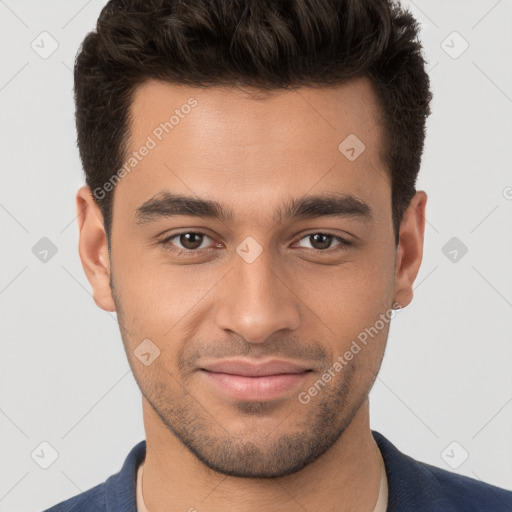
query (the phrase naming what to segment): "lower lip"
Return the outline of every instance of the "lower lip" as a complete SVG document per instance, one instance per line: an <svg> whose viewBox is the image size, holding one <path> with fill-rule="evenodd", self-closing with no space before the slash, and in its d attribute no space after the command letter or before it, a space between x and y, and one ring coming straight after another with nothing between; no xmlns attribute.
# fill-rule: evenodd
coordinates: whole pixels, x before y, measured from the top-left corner
<svg viewBox="0 0 512 512"><path fill-rule="evenodd" d="M256 377L251 377L222 373L210 372L203 369L201 372L208 381L221 391L235 399L250 401L259 401L275 399L292 391L301 385L311 372L306 372L290 374L284 374Z"/></svg>

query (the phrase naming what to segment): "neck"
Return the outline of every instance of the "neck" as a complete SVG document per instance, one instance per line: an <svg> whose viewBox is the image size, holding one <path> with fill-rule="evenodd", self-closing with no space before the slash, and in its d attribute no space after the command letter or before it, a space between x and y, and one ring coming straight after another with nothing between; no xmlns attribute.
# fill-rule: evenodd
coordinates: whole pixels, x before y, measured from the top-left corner
<svg viewBox="0 0 512 512"><path fill-rule="evenodd" d="M207 467L185 448L163 424L148 402L143 397L143 412L146 435L146 456L144 464L143 489L145 505L150 512L160 512L180 510L187 511L213 512L218 510L244 512L252 511L256 508L262 512L276 511L293 512L300 510L330 510L338 512L347 512L351 510L373 510L378 497L381 477L381 454L369 428L369 404L366 400L335 444L319 458L298 472L283 477L270 479L251 479L228 476L216 472Z"/></svg>

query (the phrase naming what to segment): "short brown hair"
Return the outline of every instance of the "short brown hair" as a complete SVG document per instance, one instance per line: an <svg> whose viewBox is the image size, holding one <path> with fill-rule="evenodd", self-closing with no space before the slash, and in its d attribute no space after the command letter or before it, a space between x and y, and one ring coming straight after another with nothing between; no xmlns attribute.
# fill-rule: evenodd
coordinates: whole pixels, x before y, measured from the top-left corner
<svg viewBox="0 0 512 512"><path fill-rule="evenodd" d="M287 89L303 86L337 85L362 76L368 76L375 88L383 111L384 147L382 158L391 177L393 222L397 244L401 219L414 194L424 144L426 119L429 114L432 95L418 36L419 28L411 13L391 0L110 0L100 13L96 29L85 37L75 62L74 75L77 139L87 184L93 191L103 186L124 163L129 132L129 113L135 87L152 78L194 86L239 85L254 87L264 90ZM109 248L114 192L94 198L103 213Z"/></svg>

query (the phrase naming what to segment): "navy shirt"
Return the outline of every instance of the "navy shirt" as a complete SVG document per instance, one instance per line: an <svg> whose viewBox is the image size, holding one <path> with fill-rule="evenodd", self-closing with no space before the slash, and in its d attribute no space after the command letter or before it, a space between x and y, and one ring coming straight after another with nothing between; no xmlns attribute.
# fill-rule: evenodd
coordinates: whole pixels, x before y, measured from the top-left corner
<svg viewBox="0 0 512 512"><path fill-rule="evenodd" d="M512 512L512 492L468 477L456 474L416 460L402 453L378 431L372 431L373 436L381 452L385 464L388 482L388 512ZM143 440L133 447L126 459L120 472L109 477L105 482L48 509L44 512L136 512L136 477L138 466L145 459L146 442Z"/></svg>

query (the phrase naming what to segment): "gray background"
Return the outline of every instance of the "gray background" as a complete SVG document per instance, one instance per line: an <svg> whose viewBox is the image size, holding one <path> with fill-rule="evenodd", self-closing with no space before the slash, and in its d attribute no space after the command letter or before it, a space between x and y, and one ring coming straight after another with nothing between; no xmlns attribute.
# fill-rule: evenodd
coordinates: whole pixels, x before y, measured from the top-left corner
<svg viewBox="0 0 512 512"><path fill-rule="evenodd" d="M75 139L71 68L81 40L94 26L104 0L74 1L0 0L0 29L2 64L0 71L1 147L0 230L2 242L0 256L0 512L38 511L98 484L119 469L130 448L144 437L139 393L124 354L115 315L100 310L94 303L78 255L74 197L83 180ZM419 187L429 193L424 261L416 282L415 301L393 319L385 360L371 395L372 427L387 436L401 451L423 461L512 490L512 269L512 65L512 0L405 1L422 25L422 34L434 96ZM36 255L48 238L58 251L42 262ZM54 462L52 449L59 454Z"/></svg>

